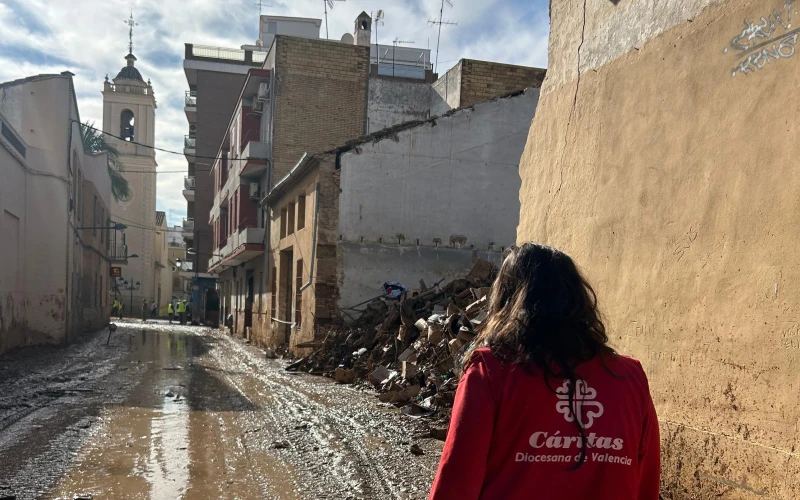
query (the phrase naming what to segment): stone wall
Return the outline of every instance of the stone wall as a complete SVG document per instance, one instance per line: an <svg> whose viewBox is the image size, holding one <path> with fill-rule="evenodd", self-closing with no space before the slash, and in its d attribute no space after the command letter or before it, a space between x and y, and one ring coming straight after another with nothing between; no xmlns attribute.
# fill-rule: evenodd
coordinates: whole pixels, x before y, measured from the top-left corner
<svg viewBox="0 0 800 500"><path fill-rule="evenodd" d="M800 59L794 58L799 5L783 0L623 0L616 6L607 0L568 0L551 3L550 66L521 165L522 185L518 241L532 240L558 246L573 256L596 287L614 347L642 360L659 415L662 440L662 493L668 499L745 498L800 498L800 475L797 391L800 386L799 258L795 243L800 216L800 181L796 174L798 111L790 83L800 77Z"/></svg>

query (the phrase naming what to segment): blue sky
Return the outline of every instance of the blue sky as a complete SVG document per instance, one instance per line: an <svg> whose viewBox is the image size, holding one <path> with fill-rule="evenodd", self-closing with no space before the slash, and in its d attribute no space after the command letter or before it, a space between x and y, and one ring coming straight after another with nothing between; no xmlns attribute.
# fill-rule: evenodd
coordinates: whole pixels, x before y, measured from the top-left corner
<svg viewBox="0 0 800 500"><path fill-rule="evenodd" d="M124 23L131 11L139 24L134 30L134 52L138 59L136 64L144 77L152 81L158 103L156 129L156 147L180 152L188 124L183 109L183 95L188 86L182 68L184 42L237 48L244 44L252 44L258 37L258 8L255 0L0 0L0 82L42 73L59 73L67 69L74 73L81 118L100 124L102 120L102 82L106 73L112 79L123 65L128 43L127 27ZM458 21L458 25L443 28L439 59L441 74L462 57L544 67L547 62L547 41L549 26L547 0L452 0L453 6L445 5L444 20ZM438 16L441 0L347 0L337 3L328 16L330 38L339 39L345 32L352 32L354 19L362 11L385 10L385 23L379 27L380 43L389 42L397 37L415 41L415 46L436 48L436 29L426 22ZM188 169L183 155L157 153L158 173L157 208L168 212L170 225L178 224L185 215L186 203L182 195L183 174L170 172ZM263 13L268 14L323 18L323 0L264 0ZM323 23L320 35L326 35Z"/></svg>

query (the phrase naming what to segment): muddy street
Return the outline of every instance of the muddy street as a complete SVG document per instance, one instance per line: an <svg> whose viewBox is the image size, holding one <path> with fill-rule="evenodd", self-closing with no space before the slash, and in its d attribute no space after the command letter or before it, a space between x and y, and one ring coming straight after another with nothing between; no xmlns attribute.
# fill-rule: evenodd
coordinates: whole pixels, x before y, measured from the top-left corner
<svg viewBox="0 0 800 500"><path fill-rule="evenodd" d="M284 372L285 361L266 359L260 350L209 328L173 325L160 322L121 322L106 346L108 330L88 335L68 347L24 349L0 357L0 498L125 498L183 499L187 498L425 498L443 445L440 441L413 438L425 425L376 400L368 391L337 385L326 379ZM426 452L419 457L408 450L415 443Z"/></svg>

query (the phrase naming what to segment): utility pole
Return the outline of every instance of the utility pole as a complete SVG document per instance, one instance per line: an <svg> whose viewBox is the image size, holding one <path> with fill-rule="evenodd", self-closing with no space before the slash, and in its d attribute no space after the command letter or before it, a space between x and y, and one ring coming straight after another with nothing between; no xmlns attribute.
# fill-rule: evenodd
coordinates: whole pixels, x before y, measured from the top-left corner
<svg viewBox="0 0 800 500"><path fill-rule="evenodd" d="M438 64L439 50L441 35L441 30L443 25L448 26L458 25L458 22L443 21L443 12L445 1L452 9L453 5L452 0L441 0L440 15L438 20L429 20L428 22L432 25L438 25L437 47L436 52L436 62L434 68L435 73L438 69Z"/></svg>
<svg viewBox="0 0 800 500"><path fill-rule="evenodd" d="M376 64L378 73L379 73L380 57L380 48L378 38L378 26L383 24L384 12L383 10L378 10L377 13L373 11L373 23L375 27L376 54Z"/></svg>

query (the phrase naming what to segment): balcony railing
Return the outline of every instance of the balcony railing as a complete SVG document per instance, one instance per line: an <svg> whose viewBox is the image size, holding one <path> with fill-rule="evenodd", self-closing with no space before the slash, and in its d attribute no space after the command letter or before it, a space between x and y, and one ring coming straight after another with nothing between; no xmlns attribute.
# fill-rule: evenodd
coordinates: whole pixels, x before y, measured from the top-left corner
<svg viewBox="0 0 800 500"><path fill-rule="evenodd" d="M108 253L108 257L109 261L114 262L126 261L128 257L128 249L127 245L123 244L115 244L113 245L109 245Z"/></svg>
<svg viewBox="0 0 800 500"><path fill-rule="evenodd" d="M129 94L146 95L154 95L152 87L142 87L129 85L115 84L106 82L104 89L107 92L125 93Z"/></svg>
<svg viewBox="0 0 800 500"><path fill-rule="evenodd" d="M199 57L243 61L245 60L245 52L244 50L198 45L193 45L192 50L192 55Z"/></svg>
<svg viewBox="0 0 800 500"><path fill-rule="evenodd" d="M195 137L192 137L188 135L186 135L184 141L184 148L189 149L195 149L196 140Z"/></svg>
<svg viewBox="0 0 800 500"><path fill-rule="evenodd" d="M184 188L187 190L194 190L195 188L195 177L193 176L186 176L188 177L184 177Z"/></svg>
<svg viewBox="0 0 800 500"><path fill-rule="evenodd" d="M196 107L197 103L197 92L195 91L186 91L185 94L185 107Z"/></svg>
<svg viewBox="0 0 800 500"><path fill-rule="evenodd" d="M182 229L184 233L192 233L194 230L194 220L192 219L184 219L183 222Z"/></svg>

